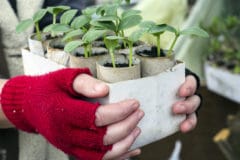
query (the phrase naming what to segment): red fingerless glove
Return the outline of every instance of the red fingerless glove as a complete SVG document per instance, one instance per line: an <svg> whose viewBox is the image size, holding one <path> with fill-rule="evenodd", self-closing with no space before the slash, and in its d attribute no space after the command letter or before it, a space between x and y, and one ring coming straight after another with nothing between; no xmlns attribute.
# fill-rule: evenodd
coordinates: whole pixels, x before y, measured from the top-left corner
<svg viewBox="0 0 240 160"><path fill-rule="evenodd" d="M69 154L71 154L82 160L100 160L107 151L111 149L111 146L103 146L103 137L106 132L106 127L95 127L95 114L96 110L99 105L85 101L79 99L79 95L72 89L73 81L76 76L82 73L90 74L89 69L63 69L40 76L20 76L9 80L5 85L2 91L1 102L3 110L8 119L19 129L29 132L37 132L41 134L50 142L58 148Z"/></svg>

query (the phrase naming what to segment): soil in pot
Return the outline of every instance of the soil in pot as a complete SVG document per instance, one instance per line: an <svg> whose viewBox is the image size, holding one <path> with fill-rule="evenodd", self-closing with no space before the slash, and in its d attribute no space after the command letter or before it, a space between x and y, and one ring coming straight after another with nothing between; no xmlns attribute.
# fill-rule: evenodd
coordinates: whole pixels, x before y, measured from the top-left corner
<svg viewBox="0 0 240 160"><path fill-rule="evenodd" d="M171 69L176 63L175 59L172 57L174 56L166 57L166 51L161 49L161 53L159 58L157 55L157 48L156 46L142 45L135 49L135 53L137 56L141 61L141 73L142 77L146 77L156 75L167 70Z"/></svg>

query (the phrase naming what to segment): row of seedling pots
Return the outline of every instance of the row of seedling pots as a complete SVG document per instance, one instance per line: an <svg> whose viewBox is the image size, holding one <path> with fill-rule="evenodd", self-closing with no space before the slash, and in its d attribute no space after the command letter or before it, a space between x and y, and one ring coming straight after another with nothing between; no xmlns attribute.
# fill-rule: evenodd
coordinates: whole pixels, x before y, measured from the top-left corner
<svg viewBox="0 0 240 160"><path fill-rule="evenodd" d="M180 98L176 96L177 88L183 83L185 74L184 64L179 62L174 59L173 50L175 44L180 35L194 35L204 37L209 36L206 32L197 27L182 30L178 30L173 27L166 24L157 24L153 22L146 21L142 22L141 12L137 10L126 10L120 13L119 9L123 0L116 0L115 3L92 7L82 10L82 15L78 16L77 11L67 6L59 6L42 9L34 15L32 19L22 21L17 27L17 31L22 32L34 23L37 33L30 38L35 38L41 51L33 51L34 47L29 46L30 53L24 51L23 57L25 68L32 74L42 73L41 67L49 71L62 68L63 66L70 67L88 67L94 76L108 83L110 89L108 96L100 100L101 104L115 103L128 98L138 99L145 114L146 115L139 125L142 131L140 136L133 146L134 149L160 139L177 131L179 123L183 120L183 116L178 117L171 114L171 106ZM169 49L165 50L161 49L161 35L166 32L172 32L175 36ZM53 23L49 25L40 32L38 25L40 20L44 17L47 12L53 15ZM155 46L140 41L143 34L150 34L156 38L157 45ZM138 28L132 34L126 35L125 31L133 27ZM46 58L40 57L38 62L34 65L31 58L36 60L35 53ZM60 22L56 20L57 15L60 15ZM174 72L163 72L170 69ZM129 4L130 0L124 0ZM44 65L48 63L48 69ZM52 65L52 61L57 62Z"/></svg>

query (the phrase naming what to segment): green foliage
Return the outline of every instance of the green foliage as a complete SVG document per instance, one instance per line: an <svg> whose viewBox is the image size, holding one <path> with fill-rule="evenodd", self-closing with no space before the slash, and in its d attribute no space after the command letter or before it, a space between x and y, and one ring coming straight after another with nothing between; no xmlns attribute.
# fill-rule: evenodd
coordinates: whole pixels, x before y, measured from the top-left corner
<svg viewBox="0 0 240 160"><path fill-rule="evenodd" d="M218 66L218 62L217 64L218 59L224 59L225 64L225 68L228 64L234 65L234 67L232 68L227 68L229 69L234 73L239 74L240 72L240 43L239 45L240 39L240 21L239 17L229 15L231 16L223 17L216 17L213 21L211 25L206 28L206 29L210 35L210 44L208 56L208 59L217 66Z"/></svg>
<svg viewBox="0 0 240 160"><path fill-rule="evenodd" d="M26 31L28 28L34 24L36 31L37 37L39 41L42 41L41 34L41 32L39 28L39 23L44 16L46 15L47 11L46 9L41 9L35 13L32 18L33 19L27 19L22 21L18 24L16 28L16 32L19 33Z"/></svg>

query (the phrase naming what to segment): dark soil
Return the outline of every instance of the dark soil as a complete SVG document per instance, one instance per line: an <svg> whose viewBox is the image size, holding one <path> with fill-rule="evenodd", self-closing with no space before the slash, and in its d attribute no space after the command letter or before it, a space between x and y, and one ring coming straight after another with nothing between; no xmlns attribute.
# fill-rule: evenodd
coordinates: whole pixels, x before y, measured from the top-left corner
<svg viewBox="0 0 240 160"><path fill-rule="evenodd" d="M119 63L114 64L116 65L116 68L129 67L129 65L130 64L126 63L123 64ZM112 63L106 63L102 66L107 67L113 67ZM133 66L133 65L132 64L132 66Z"/></svg>
<svg viewBox="0 0 240 160"><path fill-rule="evenodd" d="M144 47L138 48L136 50L136 54L141 55L139 56L147 57L145 56L150 57L158 57L157 54L157 46L152 46L150 49L149 47L143 48ZM166 57L166 53L162 48L161 51L160 57Z"/></svg>

